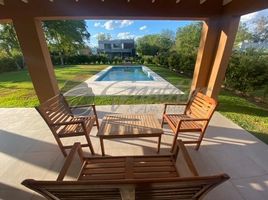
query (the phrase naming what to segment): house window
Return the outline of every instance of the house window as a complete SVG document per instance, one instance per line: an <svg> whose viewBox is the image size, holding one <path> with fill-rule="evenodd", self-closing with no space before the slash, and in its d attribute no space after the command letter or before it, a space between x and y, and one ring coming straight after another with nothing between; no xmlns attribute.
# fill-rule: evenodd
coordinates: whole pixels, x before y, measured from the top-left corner
<svg viewBox="0 0 268 200"><path fill-rule="evenodd" d="M104 44L104 49L111 49L111 44Z"/></svg>
<svg viewBox="0 0 268 200"><path fill-rule="evenodd" d="M124 49L133 49L134 48L134 44L132 43L124 43Z"/></svg>
<svg viewBox="0 0 268 200"><path fill-rule="evenodd" d="M114 43L113 46L114 49L120 49L121 47L122 46L118 43Z"/></svg>

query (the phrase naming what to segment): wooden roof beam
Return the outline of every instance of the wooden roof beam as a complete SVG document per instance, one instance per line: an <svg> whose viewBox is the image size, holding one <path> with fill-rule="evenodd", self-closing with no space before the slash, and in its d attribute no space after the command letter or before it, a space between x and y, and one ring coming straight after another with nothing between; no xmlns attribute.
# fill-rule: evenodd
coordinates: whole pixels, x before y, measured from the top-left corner
<svg viewBox="0 0 268 200"><path fill-rule="evenodd" d="M54 0L53 3L49 0L33 0L28 3L24 3L20 0L5 1L5 6L0 6L0 19L15 18L26 18L53 19L168 19L187 20L185 19L194 20L201 20L206 19L212 16L219 16L222 12L222 0L208 0L204 3L200 5L200 0L188 1L190 0L155 0L155 3L152 3L152 0L131 0L129 3L128 0L111 0L102 2L102 0L91 0L89 1L81 0L77 2L74 0Z"/></svg>
<svg viewBox="0 0 268 200"><path fill-rule="evenodd" d="M237 16L241 16L250 13L262 10L268 8L268 0L234 0L230 2L226 3L223 9L223 14Z"/></svg>

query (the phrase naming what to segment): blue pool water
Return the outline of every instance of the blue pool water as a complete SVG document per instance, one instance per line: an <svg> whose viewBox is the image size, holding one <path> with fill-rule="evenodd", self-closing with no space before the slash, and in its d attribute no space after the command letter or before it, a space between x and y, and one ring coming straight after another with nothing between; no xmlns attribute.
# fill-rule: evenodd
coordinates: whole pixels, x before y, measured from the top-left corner
<svg viewBox="0 0 268 200"><path fill-rule="evenodd" d="M142 66L128 66L130 67L122 66L114 66L96 80L97 81L150 81L154 80L147 71L143 69Z"/></svg>

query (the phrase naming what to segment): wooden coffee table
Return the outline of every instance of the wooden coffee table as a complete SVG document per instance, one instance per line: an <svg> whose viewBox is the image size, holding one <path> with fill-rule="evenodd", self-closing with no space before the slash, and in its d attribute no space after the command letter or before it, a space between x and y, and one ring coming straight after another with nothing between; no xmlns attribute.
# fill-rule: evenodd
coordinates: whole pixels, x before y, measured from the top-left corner
<svg viewBox="0 0 268 200"><path fill-rule="evenodd" d="M146 137L158 137L157 154L160 150L161 136L163 132L160 122L155 117L153 114L114 114L112 115L106 115L102 121L101 125L97 134L100 139L101 149L103 157L105 155L103 139L123 138Z"/></svg>

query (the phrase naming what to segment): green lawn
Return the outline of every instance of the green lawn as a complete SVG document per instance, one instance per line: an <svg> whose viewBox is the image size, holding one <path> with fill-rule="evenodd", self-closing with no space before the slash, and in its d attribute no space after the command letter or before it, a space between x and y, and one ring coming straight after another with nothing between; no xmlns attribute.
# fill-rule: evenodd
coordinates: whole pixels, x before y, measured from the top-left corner
<svg viewBox="0 0 268 200"><path fill-rule="evenodd" d="M226 91L222 91L219 97L220 105L218 108L219 112L227 117L262 140L268 144L268 110L264 108L257 106L245 99ZM81 98L71 97L68 99L71 104L89 103L93 102L98 105L117 104L128 104L151 103L157 103L170 102L183 101L187 98L191 82L191 79L170 71L164 68L151 65L148 66L154 71L186 93L186 94L178 99L178 96L173 95L157 96L139 96L131 97L127 96L91 97L85 97ZM0 99L0 107L32 107L39 104L34 91L28 72L24 69L23 71L13 72L9 72L0 74L0 90L1 94ZM75 65L77 66L57 67L56 66L55 71L58 82L62 92L66 92L70 89L106 67L105 65Z"/></svg>

